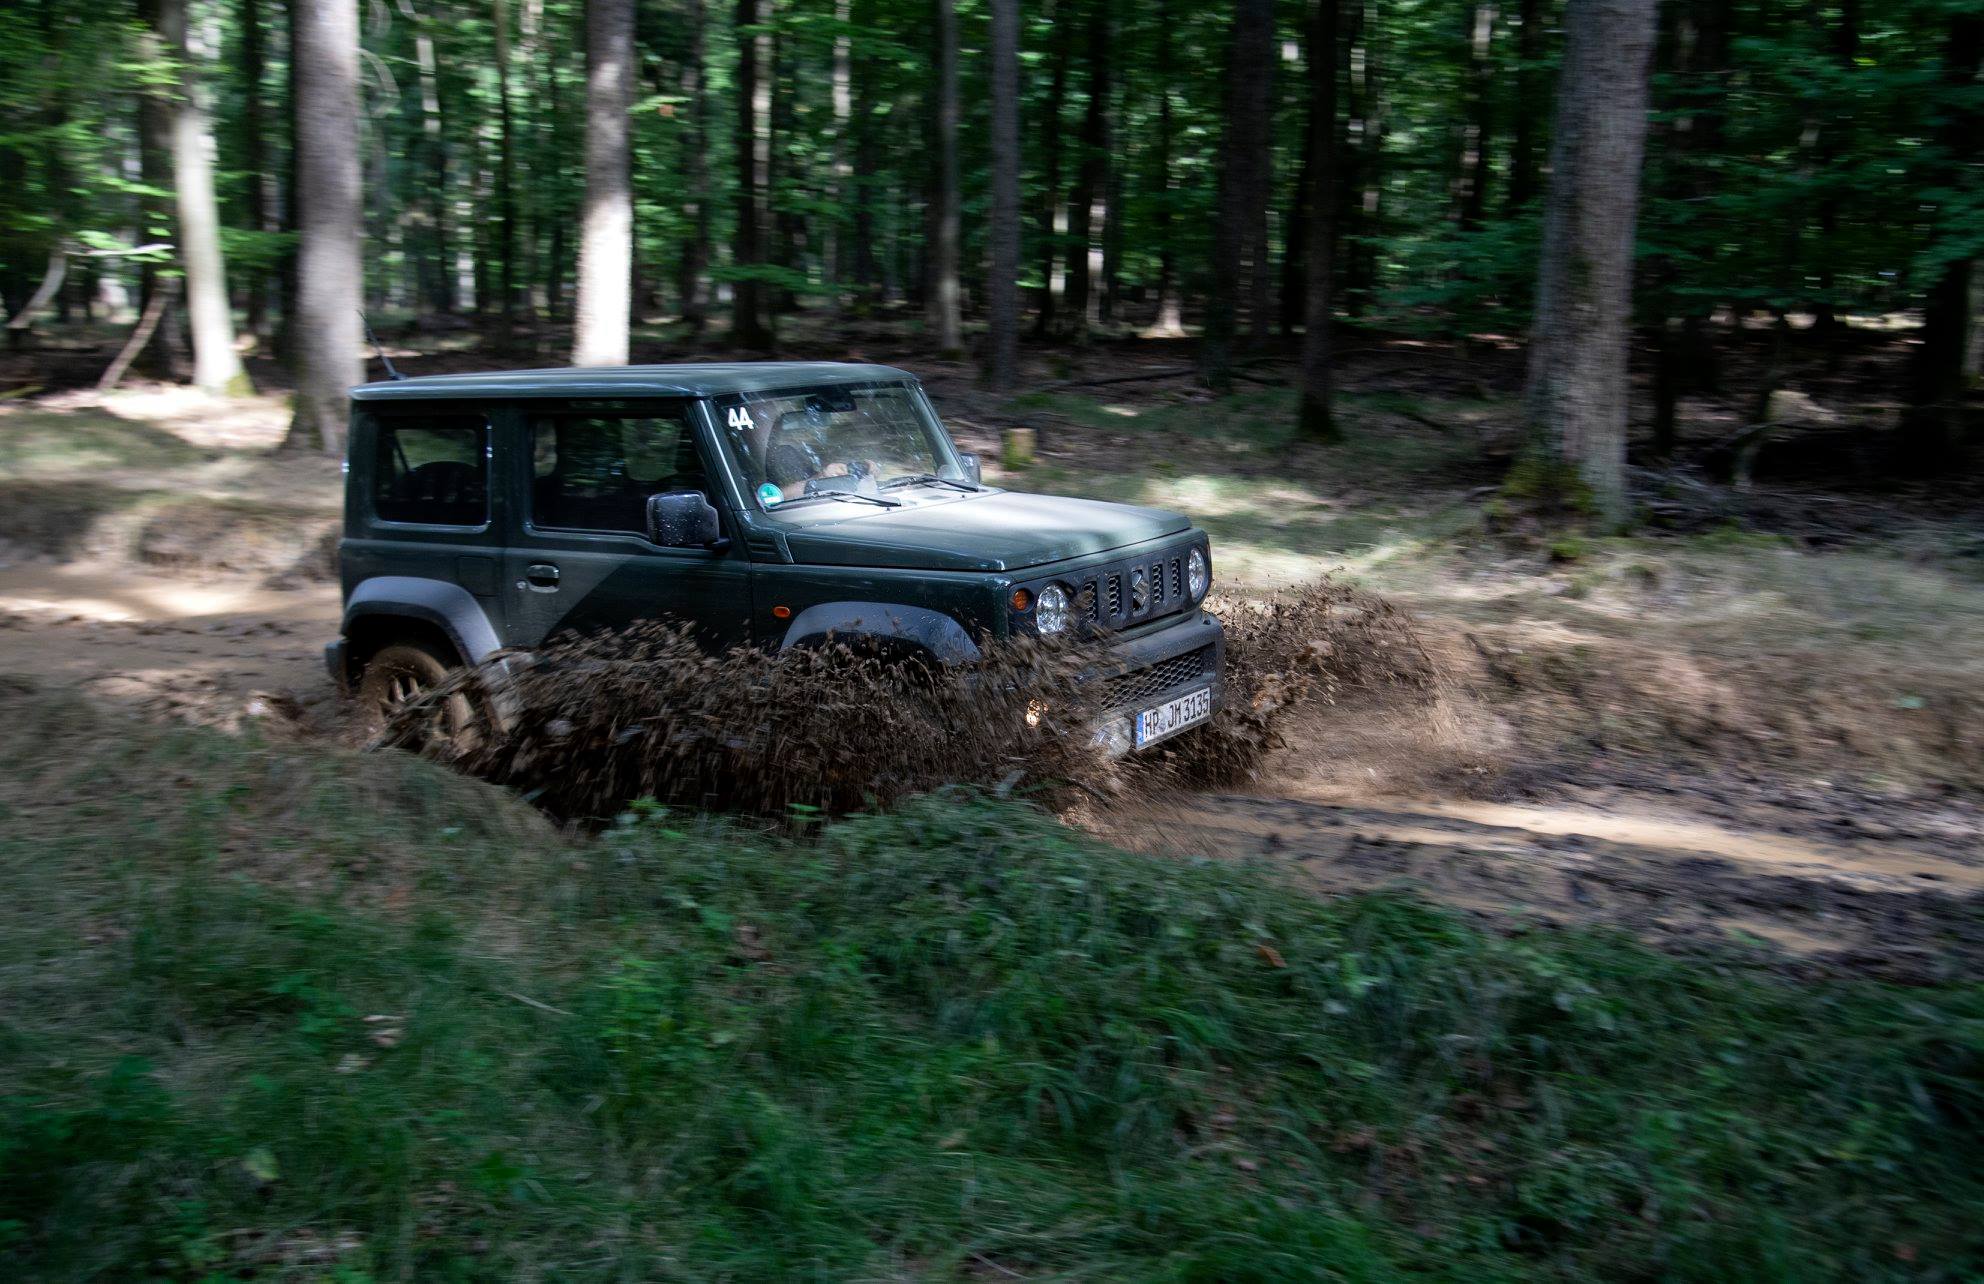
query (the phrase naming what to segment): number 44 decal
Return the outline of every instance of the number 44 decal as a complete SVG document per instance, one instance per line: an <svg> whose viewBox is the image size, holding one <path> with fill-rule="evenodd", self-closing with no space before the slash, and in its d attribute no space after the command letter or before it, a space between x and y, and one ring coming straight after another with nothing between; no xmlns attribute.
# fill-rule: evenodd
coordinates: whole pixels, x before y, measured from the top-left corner
<svg viewBox="0 0 1984 1284"><path fill-rule="evenodd" d="M734 430L748 430L755 426L750 413L742 406L737 406L729 410L727 417L727 426Z"/></svg>

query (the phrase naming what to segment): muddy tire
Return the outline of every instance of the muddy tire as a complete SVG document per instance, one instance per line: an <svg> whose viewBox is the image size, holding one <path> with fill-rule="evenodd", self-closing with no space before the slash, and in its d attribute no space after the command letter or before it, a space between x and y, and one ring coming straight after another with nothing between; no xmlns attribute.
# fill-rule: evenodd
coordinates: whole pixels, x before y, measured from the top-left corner
<svg viewBox="0 0 1984 1284"><path fill-rule="evenodd" d="M367 662L356 693L366 727L374 738L385 735L398 708L436 688L459 667L454 656L419 640L386 645ZM479 745L487 723L483 711L470 693L457 690L438 702L430 714L391 742L400 747L452 757L469 752Z"/></svg>

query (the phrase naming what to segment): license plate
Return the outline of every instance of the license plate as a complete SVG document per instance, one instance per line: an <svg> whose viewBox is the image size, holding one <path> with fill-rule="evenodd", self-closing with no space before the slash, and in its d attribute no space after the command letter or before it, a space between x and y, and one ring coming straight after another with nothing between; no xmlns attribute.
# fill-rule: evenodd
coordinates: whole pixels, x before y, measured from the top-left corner
<svg viewBox="0 0 1984 1284"><path fill-rule="evenodd" d="M1206 720L1212 713L1212 693L1210 687L1191 692L1136 715L1134 729L1134 747L1139 749Z"/></svg>

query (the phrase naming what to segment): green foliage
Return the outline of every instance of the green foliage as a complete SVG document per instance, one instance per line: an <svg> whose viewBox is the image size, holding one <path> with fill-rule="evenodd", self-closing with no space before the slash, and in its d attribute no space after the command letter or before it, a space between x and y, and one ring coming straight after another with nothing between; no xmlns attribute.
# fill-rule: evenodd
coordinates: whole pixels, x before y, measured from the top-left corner
<svg viewBox="0 0 1984 1284"><path fill-rule="evenodd" d="M88 789L0 834L0 865L19 894L0 910L0 969L20 980L0 1035L0 1264L35 1277L247 1271L288 1261L378 1276L879 1276L907 1261L938 1278L998 1272L1173 1279L1399 1278L1903 1276L1914 1259L1959 1274L1979 1269L1977 1148L1984 1125L1984 997L1974 985L1900 991L1862 982L1799 984L1572 932L1502 940L1403 898L1314 899L1259 869L1155 860L1097 846L1025 806L947 794L790 841L648 806L583 845L505 825L512 804L418 762L367 760L379 806L336 806L345 760L198 733L149 733L84 756L123 801L104 811ZM301 858L335 824L338 850L396 853L329 896L272 864L252 881L223 853L244 824ZM60 710L16 716L76 748ZM51 783L11 780L7 795L44 798Z"/></svg>

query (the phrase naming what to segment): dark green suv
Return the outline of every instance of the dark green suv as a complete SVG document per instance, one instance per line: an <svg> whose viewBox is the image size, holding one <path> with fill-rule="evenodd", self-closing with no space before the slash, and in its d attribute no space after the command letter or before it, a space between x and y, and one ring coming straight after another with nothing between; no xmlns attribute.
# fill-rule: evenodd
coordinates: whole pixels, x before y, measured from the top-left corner
<svg viewBox="0 0 1984 1284"><path fill-rule="evenodd" d="M379 710L503 648L532 648L558 633L614 629L657 618L684 623L710 648L807 646L830 638L936 662L969 662L986 644L1017 635L1094 631L1109 638L1108 717L1097 733L1117 753L1142 748L1209 719L1219 698L1224 637L1202 605L1211 578L1208 539L1183 516L1156 509L998 490L981 483L977 459L957 451L914 376L882 365L754 363L531 371L402 379L355 388L347 469L341 636L326 649L332 675Z"/></svg>

